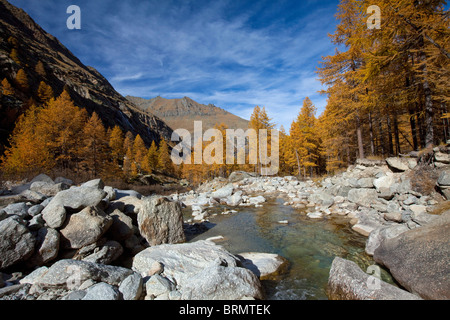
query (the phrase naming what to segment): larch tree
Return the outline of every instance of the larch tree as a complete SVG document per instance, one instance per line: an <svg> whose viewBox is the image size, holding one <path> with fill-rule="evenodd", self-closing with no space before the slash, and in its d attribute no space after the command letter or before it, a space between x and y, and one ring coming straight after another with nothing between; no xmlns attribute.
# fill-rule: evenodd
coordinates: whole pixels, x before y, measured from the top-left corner
<svg viewBox="0 0 450 320"><path fill-rule="evenodd" d="M120 127L116 125L117 126L114 126L110 133L109 138L109 147L111 151L111 156L113 163L117 166L115 167L120 167L123 163L123 158L124 160L125 153L123 149L124 143L124 137L123 132Z"/></svg>
<svg viewBox="0 0 450 320"><path fill-rule="evenodd" d="M42 61L39 60L36 65L35 68L35 72L40 76L43 78L47 77L46 76L46 73L44 65L42 62Z"/></svg>
<svg viewBox="0 0 450 320"><path fill-rule="evenodd" d="M14 48L11 50L10 57L16 64L20 65L21 63L18 52L19 51L15 48Z"/></svg>
<svg viewBox="0 0 450 320"><path fill-rule="evenodd" d="M132 151L131 147L129 147L126 152L125 155L123 162L123 171L125 178L129 179L132 178L133 174L134 174L135 166L133 168L133 160Z"/></svg>
<svg viewBox="0 0 450 320"><path fill-rule="evenodd" d="M52 168L55 163L51 153L44 143L42 136L37 133L36 123L37 123L41 109L33 105L23 114L22 114L16 122L15 128L9 140L11 146L5 149L5 153L1 160L1 170L8 174L17 175L35 174L43 170L48 170Z"/></svg>
<svg viewBox="0 0 450 320"><path fill-rule="evenodd" d="M155 141L153 140L149 149L148 150L147 156L146 159L149 170L150 168L150 173L158 167L158 148Z"/></svg>
<svg viewBox="0 0 450 320"><path fill-rule="evenodd" d="M249 153L256 152L257 156L257 163L255 166L255 173L256 171L260 172L262 166L259 152L261 143L267 143L268 154L271 149L270 143L271 139L271 134L270 130L276 126L269 117L264 106L262 109L258 106L256 106L253 111L252 115L251 115L249 124L249 128L255 130L257 135L257 146L252 146L251 143L249 148L256 147L256 150L249 150ZM267 130L267 141L260 141L260 130Z"/></svg>
<svg viewBox="0 0 450 320"><path fill-rule="evenodd" d="M161 138L160 144L158 152L158 168L164 173L168 175L173 175L174 173L174 168L172 160L169 153L169 148L167 143L165 139Z"/></svg>
<svg viewBox="0 0 450 320"><path fill-rule="evenodd" d="M138 133L135 138L133 143L132 150L137 172L141 174L145 172L149 172L149 168L147 159L147 155L148 151L143 140L142 139Z"/></svg>
<svg viewBox="0 0 450 320"><path fill-rule="evenodd" d="M29 84L27 75L24 69L20 69L17 73L15 79L16 82L19 89L23 92L27 92L29 89Z"/></svg>
<svg viewBox="0 0 450 320"><path fill-rule="evenodd" d="M317 167L318 166L319 152L319 143L315 127L316 123L315 115L316 109L310 99L306 97L297 119L292 123L290 131L290 147L292 151L290 155L290 162L291 164L296 162L299 176L301 173L301 168L303 168L303 175L306 177L307 170L312 176L312 168Z"/></svg>
<svg viewBox="0 0 450 320"><path fill-rule="evenodd" d="M88 118L87 111L75 106L68 92L64 90L61 95L55 99L51 99L45 108L40 112L40 116L36 124L37 130L42 137L45 145L54 156L58 167L62 169L73 169L79 163L80 159L79 151L82 139L82 135L80 135Z"/></svg>
<svg viewBox="0 0 450 320"><path fill-rule="evenodd" d="M125 155L128 151L129 148L132 151L133 148L134 138L133 134L129 131L127 132L126 132L124 140L123 148Z"/></svg>
<svg viewBox="0 0 450 320"><path fill-rule="evenodd" d="M54 97L54 94L52 88L43 81L41 81L38 88L37 92L37 96L40 102L44 104Z"/></svg>
<svg viewBox="0 0 450 320"><path fill-rule="evenodd" d="M95 111L84 126L82 133L82 146L80 151L81 155L82 163L85 167L85 170L90 173L92 177L101 176L104 172L105 168L110 167L108 166L109 160L109 145L105 129L102 122Z"/></svg>
<svg viewBox="0 0 450 320"><path fill-rule="evenodd" d="M14 93L14 89L11 85L7 78L4 78L1 83L1 87L3 95L7 96L9 95L13 95Z"/></svg>

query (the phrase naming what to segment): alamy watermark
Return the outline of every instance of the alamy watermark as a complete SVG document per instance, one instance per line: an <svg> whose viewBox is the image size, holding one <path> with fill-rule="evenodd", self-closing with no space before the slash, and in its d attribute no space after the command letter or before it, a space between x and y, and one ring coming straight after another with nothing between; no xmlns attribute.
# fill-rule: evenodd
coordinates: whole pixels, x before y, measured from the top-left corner
<svg viewBox="0 0 450 320"><path fill-rule="evenodd" d="M66 23L67 28L70 30L79 29L77 30L81 29L81 10L79 6L75 5L69 5L71 6L67 7L66 13L71 15L67 18Z"/></svg>
<svg viewBox="0 0 450 320"><path fill-rule="evenodd" d="M279 168L279 130L270 129L272 130L262 129L258 130L252 129L225 129L225 138L219 129L212 128L203 132L202 121L194 121L194 133L193 138L187 129L177 129L172 134L171 140L177 142L182 141L174 147L171 154L172 162L178 165L182 163L187 164L225 164L231 165L236 164L242 165L245 164L260 165L260 175L277 175ZM210 142L204 149L203 142Z"/></svg>
<svg viewBox="0 0 450 320"><path fill-rule="evenodd" d="M368 289L371 290L377 290L381 289L381 270L379 266L375 265L370 265L367 269L366 273L371 274L371 276L367 278L366 284Z"/></svg>
<svg viewBox="0 0 450 320"><path fill-rule="evenodd" d="M376 29L381 29L381 9L376 5L372 5L367 8L367 14L371 14L367 20L367 27L369 30Z"/></svg>

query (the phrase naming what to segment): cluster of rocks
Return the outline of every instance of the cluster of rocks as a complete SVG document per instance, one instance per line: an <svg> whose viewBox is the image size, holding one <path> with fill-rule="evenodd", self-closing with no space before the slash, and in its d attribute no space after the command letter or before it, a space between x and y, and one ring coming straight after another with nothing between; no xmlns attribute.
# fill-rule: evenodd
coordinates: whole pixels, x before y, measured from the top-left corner
<svg viewBox="0 0 450 320"><path fill-rule="evenodd" d="M232 208L240 206L251 206L260 207L267 200L263 195L251 196L249 191L242 188L242 181L231 183L232 179L217 178L202 185L196 190L191 190L190 192L182 194L175 194L170 196L172 200L180 202L183 206L191 208L193 218L187 220L188 223L195 221L204 221L212 214L207 208L213 208L219 204L225 205ZM222 214L226 214L239 212L233 209L223 211ZM251 178L255 180L260 178Z"/></svg>
<svg viewBox="0 0 450 320"><path fill-rule="evenodd" d="M369 276L352 262L336 257L331 268L328 286L330 299L398 299L402 300L415 299L450 299L450 267L448 260L450 253L450 212L442 202L450 199L447 190L450 184L449 155L436 148L434 152L434 166L440 173L436 183L436 192L426 195L412 191L409 170L417 169L415 159L393 158L385 160L389 171L383 166L371 170L377 172L373 181L376 192L366 190L356 191L349 190L347 199L352 202L358 204L358 212L370 210L370 214L359 215L359 222L352 227L358 232L358 223L362 225L363 234L368 236L366 243L366 253L372 256L376 263L387 268L393 277L406 291ZM430 214L438 203L445 209L440 215ZM372 286L374 280L379 286ZM352 192L359 194L353 198ZM368 168L361 171L366 172Z"/></svg>
<svg viewBox="0 0 450 320"><path fill-rule="evenodd" d="M120 190L107 186L99 179L89 181L77 187L70 180L59 178L54 181L46 175L40 175L32 181L3 191L0 200L0 299L88 300L187 299L263 299L264 295L260 280L271 274L276 274L285 262L282 258L262 253L239 256L233 255L211 241L186 243L181 203L162 196L144 197L134 191Z"/></svg>
<svg viewBox="0 0 450 320"><path fill-rule="evenodd" d="M448 232L450 225L450 211L445 212L441 215L431 214L435 206L450 198L450 158L448 153L443 153L440 148L435 148L432 166L439 174L434 191L428 194L423 194L413 189L414 170L420 170L422 165L418 165L418 159L413 157L391 158L382 161L360 160L344 172L317 182L310 181L300 181L294 177L258 177L241 172L231 176L228 180L218 178L203 185L197 191L175 196L185 205L192 207L194 220L203 220L208 218L208 208L220 204L235 208L251 205L260 206L270 197L285 197L285 204L300 209L299 213L313 219L323 219L336 216L347 217L354 231L368 237L365 250L379 264L387 267L393 276L408 292L383 282L381 288L376 291L362 288L361 283L366 286L368 274L361 270L356 272L357 266L349 261L337 258L330 273L330 297L342 299L351 297L357 299L450 299L450 271L448 262L450 243Z"/></svg>

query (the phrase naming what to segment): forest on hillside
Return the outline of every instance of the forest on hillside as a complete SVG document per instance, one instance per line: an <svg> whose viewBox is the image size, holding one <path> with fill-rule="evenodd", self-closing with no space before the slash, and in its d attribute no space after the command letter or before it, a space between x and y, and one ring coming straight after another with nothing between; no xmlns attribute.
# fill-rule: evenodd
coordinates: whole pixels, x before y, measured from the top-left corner
<svg viewBox="0 0 450 320"><path fill-rule="evenodd" d="M436 146L450 140L448 104L449 100L450 50L449 11L445 9L446 1L341 0L336 13L338 23L335 33L330 35L330 39L336 46L335 54L322 58L318 65L317 75L327 89L322 92L328 97L326 109L320 116L309 98L305 98L301 107L288 132L281 127L279 145L268 148L279 148L279 174L307 177L332 173L346 167L359 158L381 159L413 152L424 157ZM259 158L257 164L196 164L174 165L170 159L170 148L174 143L161 139L160 145L146 146L139 135L123 132L118 127L106 128L95 113L90 115L80 106L75 106L67 89L56 98L51 88L42 81L37 92L30 92L26 72L20 70L14 79L2 79L0 87L0 95L7 97L17 95L27 95L31 98L24 104L25 112L19 119L0 160L2 173L17 177L52 171L103 177L118 177L129 180L155 171L197 183L219 176L225 177L235 170L256 171L261 168ZM249 127L256 130L276 128L265 109L256 106L250 119ZM367 9L374 5L379 6L381 17L379 28L369 28L367 22L369 15ZM17 39L11 38L12 49L9 57L21 64L14 43ZM226 125L218 123L216 127L226 139ZM36 73L45 73L44 66L37 64ZM201 150L205 150L210 142L202 142Z"/></svg>

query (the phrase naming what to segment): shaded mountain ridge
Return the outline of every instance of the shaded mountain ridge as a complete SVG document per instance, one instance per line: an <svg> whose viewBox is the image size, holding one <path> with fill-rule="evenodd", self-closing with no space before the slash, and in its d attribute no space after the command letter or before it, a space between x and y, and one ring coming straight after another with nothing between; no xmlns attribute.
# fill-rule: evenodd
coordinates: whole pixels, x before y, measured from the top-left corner
<svg viewBox="0 0 450 320"><path fill-rule="evenodd" d="M148 146L154 140L159 141L161 137L170 140L172 130L160 119L149 112L143 111L119 94L105 78L93 67L86 66L53 36L45 31L24 11L12 5L5 0L0 0L0 81L5 78L14 86L16 76L19 70L23 69L27 75L29 88L25 91L16 90L14 95L0 97L0 145L6 144L9 135L12 131L16 120L27 109L27 102L31 99L38 100L36 92L40 82L43 81L51 87L56 97L66 88L77 106L85 108L89 113L96 112L106 127L119 126L125 132L130 131L135 135L139 134ZM35 68L40 61L44 67L45 73L38 73Z"/></svg>

